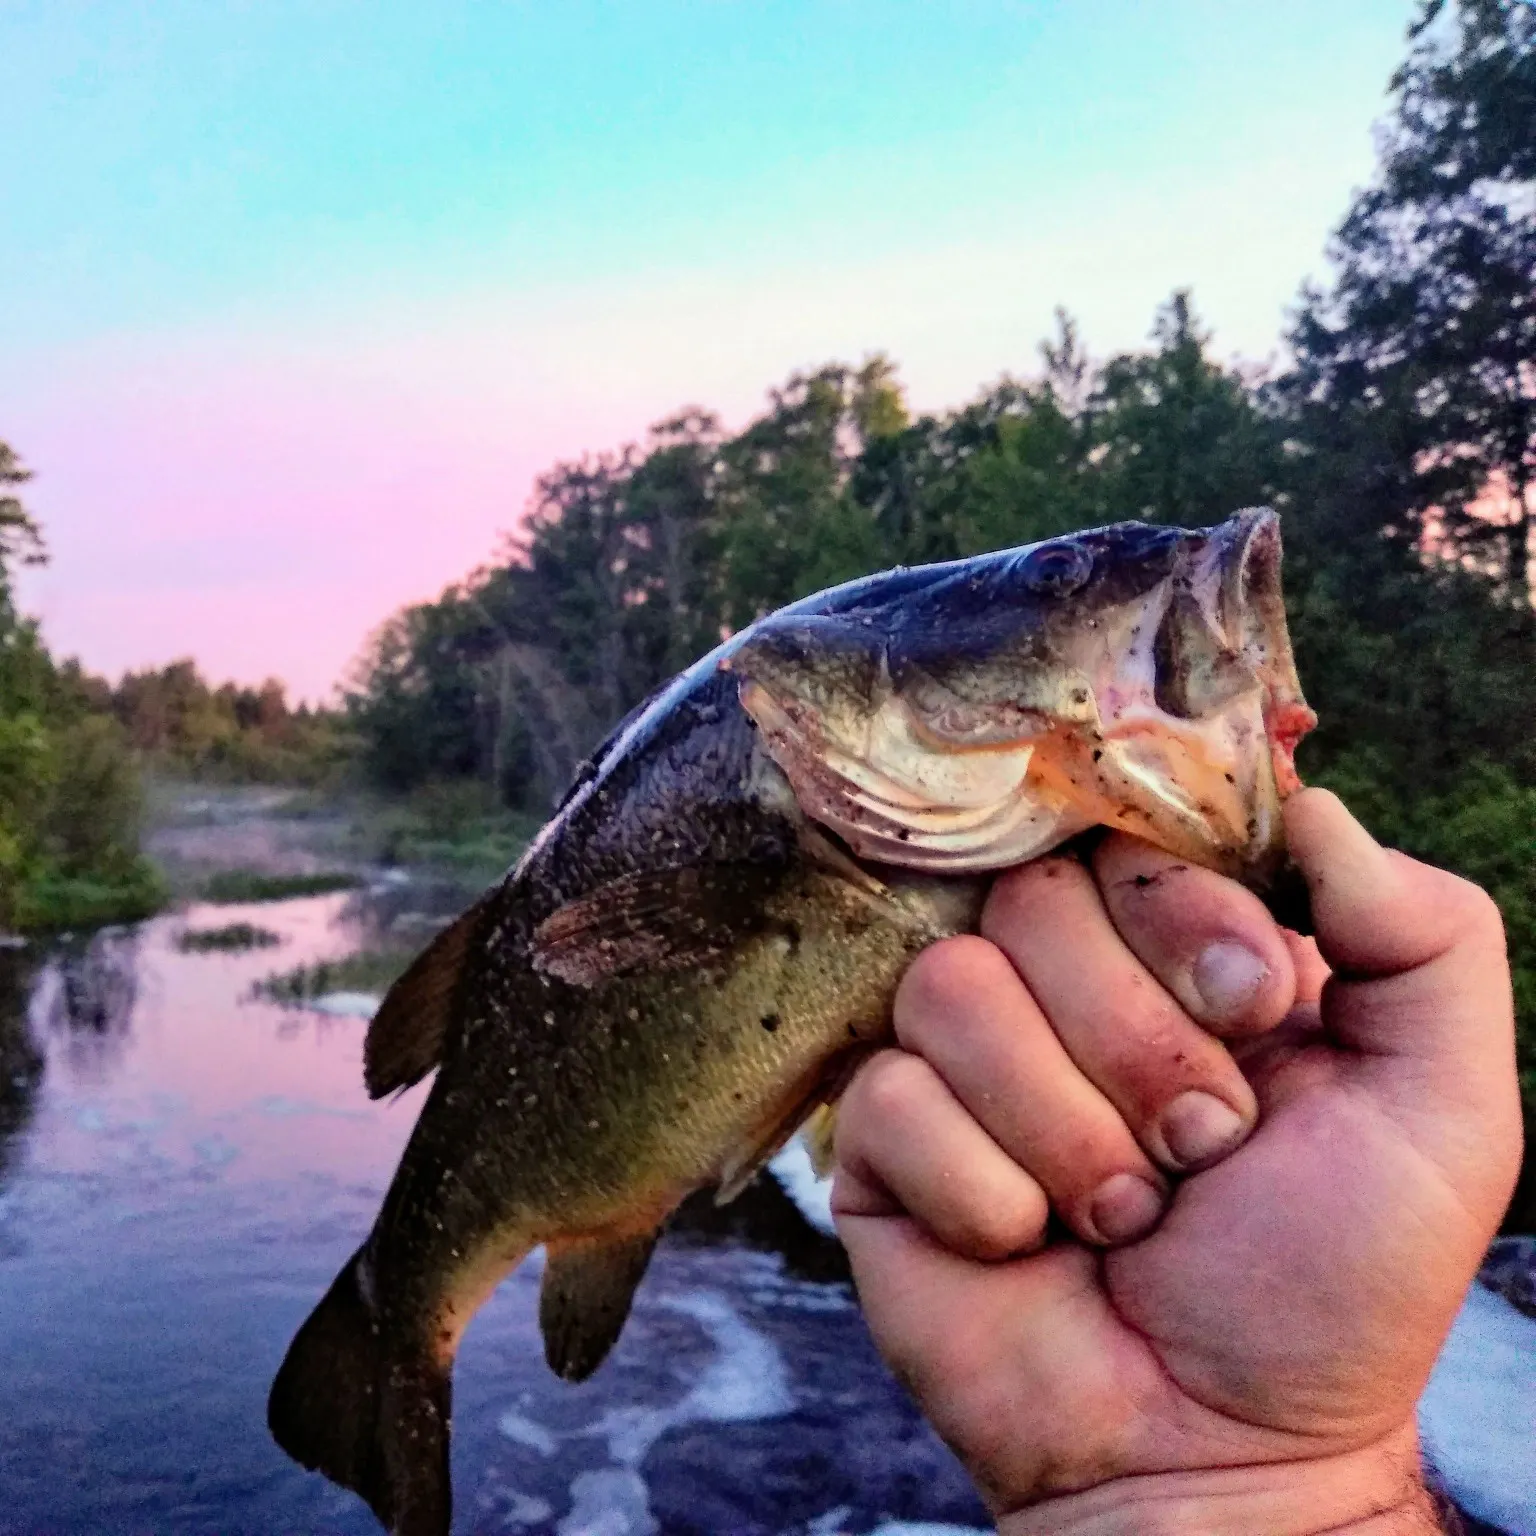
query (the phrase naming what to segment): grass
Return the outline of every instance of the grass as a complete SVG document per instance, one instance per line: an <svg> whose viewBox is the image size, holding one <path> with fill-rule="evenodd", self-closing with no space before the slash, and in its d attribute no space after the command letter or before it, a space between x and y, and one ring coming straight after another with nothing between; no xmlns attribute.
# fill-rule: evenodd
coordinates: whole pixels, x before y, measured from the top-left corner
<svg viewBox="0 0 1536 1536"><path fill-rule="evenodd" d="M389 864L427 866L458 877L468 884L484 886L499 878L518 857L540 825L537 818L496 805L480 783L468 781L426 785L404 799L374 807L360 817L359 831L364 857Z"/></svg>
<svg viewBox="0 0 1536 1536"><path fill-rule="evenodd" d="M229 870L218 872L207 879L200 893L202 900L216 904L278 901L296 897L323 894L354 888L361 883L358 875L344 871L324 871L300 875L274 875L251 870Z"/></svg>
<svg viewBox="0 0 1536 1536"><path fill-rule="evenodd" d="M289 1006L298 1006L331 993L346 991L383 993L414 959L414 951L383 949L363 951L334 960L315 962L269 976L257 983L253 991L258 998Z"/></svg>
<svg viewBox="0 0 1536 1536"><path fill-rule="evenodd" d="M186 929L176 939L178 950L189 953L226 952L242 952L260 948L274 947L282 942L281 937L270 930L245 922L238 922L217 927L200 929Z"/></svg>
<svg viewBox="0 0 1536 1536"><path fill-rule="evenodd" d="M115 881L45 874L27 880L18 894L14 927L23 932L86 930L113 924L138 922L152 916L163 907L168 894L162 877L146 860L140 859L126 878Z"/></svg>

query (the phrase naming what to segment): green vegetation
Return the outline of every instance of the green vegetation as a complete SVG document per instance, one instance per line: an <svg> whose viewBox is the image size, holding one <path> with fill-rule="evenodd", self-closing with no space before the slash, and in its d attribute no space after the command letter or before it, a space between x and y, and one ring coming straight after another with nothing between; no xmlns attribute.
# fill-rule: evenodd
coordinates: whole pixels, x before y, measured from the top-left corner
<svg viewBox="0 0 1536 1536"><path fill-rule="evenodd" d="M296 897L317 895L355 888L360 882L357 874L344 871L325 871L306 874L270 874L258 871L237 869L217 872L208 879L201 892L201 899L214 904L234 904L279 901Z"/></svg>
<svg viewBox="0 0 1536 1536"><path fill-rule="evenodd" d="M541 818L498 804L481 780L471 779L427 782L402 797L389 799L363 817L363 837L367 856L387 864L429 865L475 885L486 885L500 878L515 861L538 828Z"/></svg>
<svg viewBox="0 0 1536 1536"><path fill-rule="evenodd" d="M121 727L95 710L95 683L73 662L58 664L43 645L36 625L15 610L11 578L14 565L40 563L45 557L41 533L15 493L30 477L8 446L0 442L0 928L23 931L74 928L137 919L155 910L164 897L160 879L139 853L140 786Z"/></svg>
<svg viewBox="0 0 1536 1536"><path fill-rule="evenodd" d="M216 782L325 786L335 783L349 763L352 747L342 718L334 712L304 706L289 708L282 682L270 679L257 689L228 683L215 687L204 680L191 660L180 660L159 669L126 673L114 689L99 683L95 706L119 721L131 745L148 768L160 776Z"/></svg>
<svg viewBox="0 0 1536 1536"><path fill-rule="evenodd" d="M1304 289L1287 334L1291 363L1273 378L1215 362L1184 293L1159 312L1149 349L1092 361L1064 314L1030 378L1005 378L956 411L913 418L888 359L823 366L771 390L766 411L733 435L699 409L660 424L645 443L554 468L540 481L528 519L501 557L430 603L403 610L377 632L346 703L368 777L391 792L456 781L536 820L613 723L723 633L816 588L881 566L945 559L1127 517L1198 526L1262 501L1281 509L1288 549L1288 598L1300 670L1323 724L1300 752L1303 774L1341 789L1381 835L1487 885L1505 913L1515 965L1532 1146L1536 1146L1536 550L1536 10L1507 0L1424 0L1398 74L1377 177L1352 203L1333 241L1331 285ZM1536 1228L1536 1157L1511 1220Z"/></svg>
<svg viewBox="0 0 1536 1536"><path fill-rule="evenodd" d="M254 992L257 997L288 1006L302 1006L315 999L337 992L349 991L382 994L414 959L414 952L398 950L366 950L337 960L316 962L273 975L257 983Z"/></svg>
<svg viewBox="0 0 1536 1536"><path fill-rule="evenodd" d="M177 936L176 947L184 953L243 952L259 948L274 947L282 943L281 936L269 930L246 922L238 922L217 927L198 929L188 928Z"/></svg>

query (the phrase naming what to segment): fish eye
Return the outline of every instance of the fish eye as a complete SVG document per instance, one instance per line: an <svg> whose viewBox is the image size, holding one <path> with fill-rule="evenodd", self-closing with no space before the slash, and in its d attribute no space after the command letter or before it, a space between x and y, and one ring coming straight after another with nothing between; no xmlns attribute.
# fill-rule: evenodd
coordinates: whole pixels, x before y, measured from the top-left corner
<svg viewBox="0 0 1536 1536"><path fill-rule="evenodd" d="M1029 589L1039 594L1058 597L1071 593L1085 584L1093 570L1093 555L1080 544L1069 541L1059 541L1027 551L1017 565L1018 572Z"/></svg>

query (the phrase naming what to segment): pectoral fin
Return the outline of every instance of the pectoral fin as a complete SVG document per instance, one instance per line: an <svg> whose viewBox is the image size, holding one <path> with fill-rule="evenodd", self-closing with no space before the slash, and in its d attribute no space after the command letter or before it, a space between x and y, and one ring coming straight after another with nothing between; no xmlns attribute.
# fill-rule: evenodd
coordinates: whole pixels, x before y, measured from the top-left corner
<svg viewBox="0 0 1536 1536"><path fill-rule="evenodd" d="M781 876L775 867L736 861L635 872L609 881L558 908L534 930L533 955L536 967L571 984L589 987L629 972L679 969L702 965L722 955L762 921L764 903Z"/></svg>
<svg viewBox="0 0 1536 1536"><path fill-rule="evenodd" d="M802 1127L802 1138L814 1171L819 1178L830 1177L835 1159L835 1139L837 1108L836 1103L823 1103L814 1110Z"/></svg>
<svg viewBox="0 0 1536 1536"><path fill-rule="evenodd" d="M645 1271L659 1235L657 1228L636 1235L603 1241L583 1240L550 1243L541 1287L539 1317L547 1362L554 1372L567 1381L582 1381L593 1373L610 1352L628 1316L635 1291Z"/></svg>

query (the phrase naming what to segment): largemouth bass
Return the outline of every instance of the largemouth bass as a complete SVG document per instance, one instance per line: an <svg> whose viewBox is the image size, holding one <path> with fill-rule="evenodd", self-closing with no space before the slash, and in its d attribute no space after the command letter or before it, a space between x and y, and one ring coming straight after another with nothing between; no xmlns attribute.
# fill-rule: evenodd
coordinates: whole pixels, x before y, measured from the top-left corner
<svg viewBox="0 0 1536 1536"><path fill-rule="evenodd" d="M449 1374L462 1331L498 1282L536 1246L546 1247L539 1319L549 1366L572 1381L589 1376L615 1344L663 1223L689 1192L712 1185L728 1200L817 1108L833 1103L861 1057L888 1040L892 998L905 966L928 943L976 928L989 872L1036 857L1095 825L1121 828L1264 891L1284 863L1280 800L1296 784L1291 751L1313 719L1300 694L1285 624L1276 515L1259 508L1203 532L1128 523L973 559L871 576L792 605L740 632L671 683L609 737L517 866L423 953L390 992L366 1036L365 1084L375 1098L437 1074L372 1231L295 1338L270 1393L269 1426L286 1452L360 1494L396 1536L444 1536L449 1527Z"/></svg>

